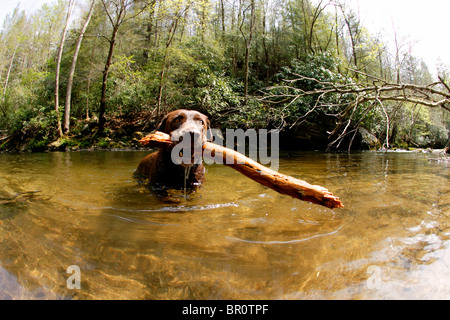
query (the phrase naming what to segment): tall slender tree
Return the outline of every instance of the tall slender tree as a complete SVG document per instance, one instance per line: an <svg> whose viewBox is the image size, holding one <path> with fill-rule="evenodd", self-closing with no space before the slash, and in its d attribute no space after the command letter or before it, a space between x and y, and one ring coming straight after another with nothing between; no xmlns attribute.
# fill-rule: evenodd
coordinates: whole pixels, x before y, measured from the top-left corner
<svg viewBox="0 0 450 320"><path fill-rule="evenodd" d="M157 103L157 110L159 114L162 110L162 101L163 93L165 85L165 81L167 68L169 58L170 48L173 42L180 21L189 9L192 4L192 1L188 1L185 6L182 6L182 2L175 10L175 12L172 18L171 24L167 38L165 44L163 59L160 75L158 92Z"/></svg>
<svg viewBox="0 0 450 320"><path fill-rule="evenodd" d="M250 54L252 43L254 31L255 23L255 0L251 0L249 5L243 10L243 16L240 27L240 31L244 40L245 44L244 69L244 86L245 104L247 104L248 98L249 73L249 64ZM249 26L247 36L243 27L247 13L248 10L250 10Z"/></svg>
<svg viewBox="0 0 450 320"><path fill-rule="evenodd" d="M90 8L88 14L78 37L71 65L67 82L67 87L65 100L64 123L64 134L68 134L70 130L70 119L71 101L71 97L73 82L74 75L78 57L79 52L84 35L93 13L95 5L96 0L92 0Z"/></svg>
<svg viewBox="0 0 450 320"><path fill-rule="evenodd" d="M136 9L134 13L130 15L128 14L131 7L135 4L143 1L135 0L123 0L113 1L101 0L103 4L104 9L112 28L111 36L108 40L109 46L108 54L103 72L100 103L99 114L99 128L102 132L106 121L105 114L107 107L107 99L106 95L107 87L107 82L110 68L112 61L117 35L120 28L123 23L134 18L145 10L149 4L144 2L140 9Z"/></svg>
<svg viewBox="0 0 450 320"><path fill-rule="evenodd" d="M54 96L55 108L57 120L57 135L61 137L63 134L60 115L59 114L59 88L60 68L65 39L66 37L67 31L69 24L70 17L71 17L75 1L76 0L69 0L67 13L65 25L61 37L58 52L56 64L55 83L55 92Z"/></svg>

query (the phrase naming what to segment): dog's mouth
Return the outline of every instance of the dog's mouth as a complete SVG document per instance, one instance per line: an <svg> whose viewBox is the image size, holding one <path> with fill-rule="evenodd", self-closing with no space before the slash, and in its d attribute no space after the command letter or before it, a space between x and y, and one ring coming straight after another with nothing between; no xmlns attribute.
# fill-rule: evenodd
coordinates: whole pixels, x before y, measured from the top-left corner
<svg viewBox="0 0 450 320"><path fill-rule="evenodd" d="M187 154L185 150L180 150L178 154L178 155L181 160L180 165L184 167L190 167L194 165L194 164L198 164L198 160L196 159L201 159L202 155L201 153L196 153L196 151L194 147L192 147Z"/></svg>
<svg viewBox="0 0 450 320"><path fill-rule="evenodd" d="M202 137L195 132L186 132L185 134L178 137L178 141L175 141L175 146L172 151L172 158L173 162L184 167L189 167L202 162L202 149L204 141L203 141Z"/></svg>

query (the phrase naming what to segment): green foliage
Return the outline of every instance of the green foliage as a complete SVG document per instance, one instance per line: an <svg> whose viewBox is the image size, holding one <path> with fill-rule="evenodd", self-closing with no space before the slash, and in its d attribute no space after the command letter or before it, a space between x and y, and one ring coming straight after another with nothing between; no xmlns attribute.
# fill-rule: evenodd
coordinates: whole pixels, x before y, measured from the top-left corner
<svg viewBox="0 0 450 320"><path fill-rule="evenodd" d="M230 78L224 75L223 72L212 71L207 65L202 62L199 62L193 67L194 75L193 87L188 101L187 106L198 106L212 115L218 115L225 111L238 107L241 103L241 100L235 90L240 86Z"/></svg>
<svg viewBox="0 0 450 320"><path fill-rule="evenodd" d="M109 147L111 143L110 139L106 138L101 140L96 144L100 147L103 148L107 148Z"/></svg>
<svg viewBox="0 0 450 320"><path fill-rule="evenodd" d="M50 140L49 139L45 137L41 138L37 137L34 137L29 141L28 146L28 150L30 150L34 152L41 152L47 150L48 145L50 142Z"/></svg>
<svg viewBox="0 0 450 320"><path fill-rule="evenodd" d="M149 99L148 95L146 94L148 85L144 76L141 70L137 70L134 66L136 62L133 60L133 56L128 56L121 55L116 57L116 61L111 66L111 74L109 79L110 89L109 101L111 105L120 107L120 111L126 113L133 111L140 111L145 106L145 102Z"/></svg>
<svg viewBox="0 0 450 320"><path fill-rule="evenodd" d="M308 55L305 61L294 59L290 66L283 67L281 71L277 76L280 81L279 85L271 90L271 93L275 95L284 95L288 94L296 95L302 92L310 92L328 87L334 84L343 83L349 80L337 72L335 59L331 55L324 53L325 54ZM339 112L340 107L336 107L337 104L348 103L354 100L353 94L330 94L323 97L317 94L284 101L281 98L278 107L279 115L282 116L287 125L291 125L308 112L313 122L315 118L323 117L326 114L333 114ZM327 106L324 108L317 108L316 105L319 98L321 105Z"/></svg>
<svg viewBox="0 0 450 320"><path fill-rule="evenodd" d="M133 119L134 123L144 123L145 130L150 130L162 113L178 108L196 109L208 115L215 126L247 128L290 128L305 119L320 126L323 132L333 130L333 121L323 121L330 114L338 114L356 98L350 94L330 94L320 98L321 108L316 105L319 94L292 99L278 98L269 104L262 98L262 91L276 95L295 95L303 91L314 91L334 84L364 81L354 68L390 81L399 77L401 81L423 85L434 82L425 64L409 52L399 52L396 57L388 51L382 40L375 38L361 25L358 15L343 5L336 4L336 10L323 10L327 2L303 0L281 1L152 0L129 6L126 20L117 34L107 82L107 119L130 118L143 114L150 114L155 118L144 121ZM17 11L6 20L0 33L0 129L8 129L8 134L25 139L32 150L41 150L58 138L55 133L56 117L54 106L55 59L68 1L60 0L51 5L45 5L34 14ZM86 117L98 116L103 75L110 46L113 27L102 2L98 0L80 49L71 98L71 114L72 136L58 140L62 147L87 147L88 143L106 147L115 145L103 136L99 138L92 130L84 130ZM394 143L410 145L442 145L448 139L449 117L425 108L419 109L407 104L386 103L385 107L390 118L390 132ZM382 140L386 132L387 120L380 105L367 110L367 104L363 104L353 112L354 121ZM85 12L69 32L62 58L59 97L62 110L69 71ZM248 93L243 89L246 82L245 54L248 54ZM111 13L120 1L105 1ZM102 135L117 136L110 127ZM143 12L138 11L144 3L148 5ZM252 15L250 11L252 3L256 6ZM441 74L449 75L441 65Z"/></svg>
<svg viewBox="0 0 450 320"><path fill-rule="evenodd" d="M193 107L197 106L205 112L213 116L218 116L224 112L240 107L241 101L238 92L242 85L226 73L228 66L228 61L225 59L224 52L218 48L218 44L212 44L208 45L198 39L192 39L194 40L186 44L186 49L190 51L193 59L189 66L188 80L191 84L191 89L185 103L186 107Z"/></svg>
<svg viewBox="0 0 450 320"><path fill-rule="evenodd" d="M11 140L12 145L4 145L3 148L13 149L24 148L20 145L15 145L16 142L25 143L24 150L38 151L42 151L46 150L47 146L54 138L54 128L56 124L56 115L53 109L40 106L34 106L30 108L19 108L9 115L7 128L9 133L13 138L16 137L16 139Z"/></svg>

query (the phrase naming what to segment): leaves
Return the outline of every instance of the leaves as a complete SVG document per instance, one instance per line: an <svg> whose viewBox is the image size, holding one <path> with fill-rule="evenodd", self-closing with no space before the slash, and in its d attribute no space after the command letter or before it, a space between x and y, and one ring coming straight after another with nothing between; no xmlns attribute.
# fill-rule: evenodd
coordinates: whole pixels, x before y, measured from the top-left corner
<svg viewBox="0 0 450 320"><path fill-rule="evenodd" d="M278 0L104 0L97 2L81 46L71 94L71 122L82 122L88 116L99 115L105 65L111 45L115 21L124 7L126 14L115 36L103 104L106 119L146 112L158 119L158 105L161 113L181 107L200 110L210 117L214 126L230 127L295 129L302 123L314 123L325 136L337 125L352 132L359 126L363 126L383 142L388 134L394 144L441 143L450 122L448 114L402 101L391 101L378 105L368 101L355 104L357 95L350 92L319 92L326 88L345 84L353 88L376 84L376 78L393 83L400 82L424 86L434 81L425 63L406 49L409 44L399 41L396 52L390 52L382 38L369 33L355 12L340 1ZM60 0L50 5L46 4L34 13L17 10L6 20L0 33L0 128L21 134L24 123L33 132L42 131L42 137L53 138L53 108L56 50L64 22L68 0ZM64 98L72 56L91 0L85 0L80 6L81 12L69 31L61 62L60 97ZM438 73L445 79L438 84L443 90L448 82L449 67L442 63Z"/></svg>

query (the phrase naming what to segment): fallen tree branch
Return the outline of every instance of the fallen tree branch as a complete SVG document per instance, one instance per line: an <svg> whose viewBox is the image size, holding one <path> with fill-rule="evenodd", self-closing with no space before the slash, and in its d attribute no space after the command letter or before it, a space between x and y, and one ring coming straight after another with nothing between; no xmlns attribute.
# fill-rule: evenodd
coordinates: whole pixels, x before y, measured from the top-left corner
<svg viewBox="0 0 450 320"><path fill-rule="evenodd" d="M421 105L431 108L440 108L450 112L450 88L441 77L438 82L425 85L420 85L404 83L393 83L357 70L349 69L363 76L367 80L356 83L352 81L332 82L322 80L293 73L294 79L285 79L283 85L270 87L266 89L258 100L274 108L279 104L289 105L301 98L311 97L315 100L308 111L301 115L293 123L292 127L306 120L309 115L314 111L321 108L327 116L335 116L337 120L336 127L329 132L329 138L338 133L338 138L333 138L327 148L339 146L348 132L354 129L350 124L360 124L363 117L379 104L386 121L387 140L389 135L389 115L383 102L407 102ZM306 90L295 84L302 81L313 82L317 88ZM327 102L326 97L337 93L341 98L345 95L347 99L338 98L337 101ZM370 104L357 112L358 107L365 103ZM336 109L333 115L328 111L330 107ZM283 115L284 109L280 109L279 113ZM275 92L280 89L284 92ZM351 95L351 101L347 98ZM350 141L349 150L352 146Z"/></svg>
<svg viewBox="0 0 450 320"><path fill-rule="evenodd" d="M386 82L381 85L366 86L358 85L353 83L336 85L308 91L304 91L291 86L283 86L279 88L292 89L297 94L268 94L258 99L276 104L286 101L272 101L273 98L297 99L306 96L319 95L322 99L324 95L333 93L348 94L354 94L360 97L360 101L382 100L383 101L402 101L416 103L431 107L441 107L450 112L450 94L431 88L431 86L422 86L411 84L393 84ZM314 80L316 79L305 77L288 81L293 82L301 80ZM330 83L316 80L317 84L326 85L330 85ZM273 89L277 87L272 87L268 89Z"/></svg>
<svg viewBox="0 0 450 320"><path fill-rule="evenodd" d="M207 157L213 160L222 159L224 164L234 169L253 180L282 194L288 195L295 198L331 208L345 207L339 199L326 189L317 185L312 185L304 181L280 173L270 169L231 149L208 142L203 144L203 157ZM141 139L140 143L145 146L164 148L169 148L174 146L174 142L171 140L169 135L161 132L157 132Z"/></svg>

